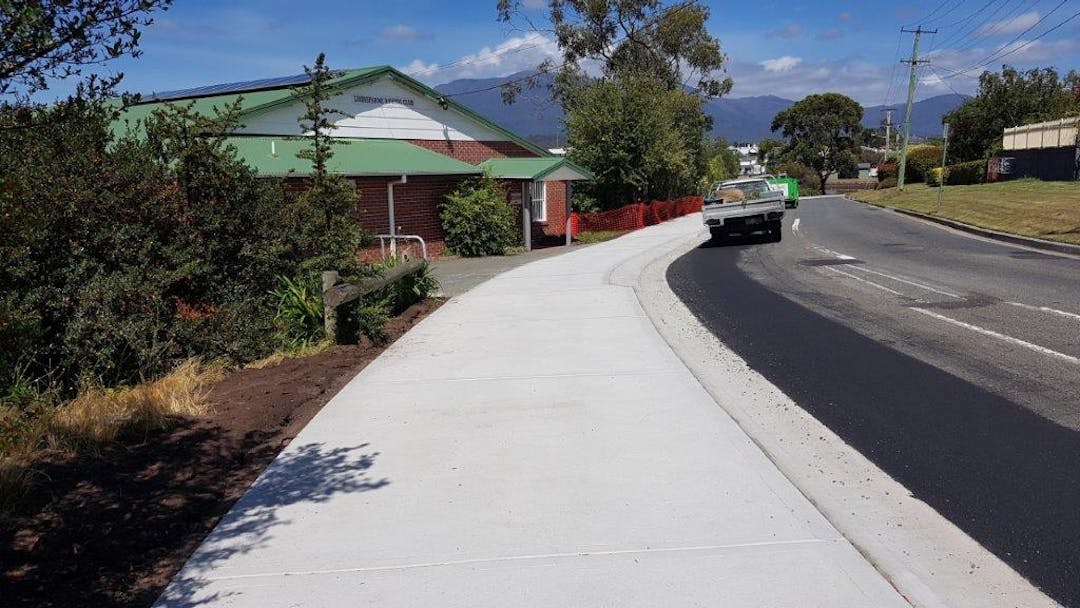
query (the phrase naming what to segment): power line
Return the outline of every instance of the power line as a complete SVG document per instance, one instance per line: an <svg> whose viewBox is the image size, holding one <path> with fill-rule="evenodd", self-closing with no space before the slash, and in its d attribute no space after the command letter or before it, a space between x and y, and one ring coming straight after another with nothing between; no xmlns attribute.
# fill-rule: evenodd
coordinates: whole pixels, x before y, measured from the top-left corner
<svg viewBox="0 0 1080 608"><path fill-rule="evenodd" d="M921 19L912 23L926 23L930 21L942 8L950 2L950 0L943 0L933 11ZM906 26L912 24L907 24Z"/></svg>
<svg viewBox="0 0 1080 608"><path fill-rule="evenodd" d="M1011 24L1028 13L1029 9L1031 9L1042 2L1042 0L1029 0L1028 4L1015 4L1012 9L1005 14L999 21L990 25L984 22L980 27L968 32L975 35L967 45L954 49L954 53L973 48L978 41L995 37L999 31ZM980 35L978 31L984 28L986 29Z"/></svg>
<svg viewBox="0 0 1080 608"><path fill-rule="evenodd" d="M990 0L974 12L966 17L962 19L945 26L939 26L939 29L945 30L957 25L961 25L952 35L936 39L932 51L938 48L946 48L952 43L961 41L965 37L977 32L982 28L1001 11L1001 9L1008 5L1008 0ZM998 7L993 11L985 12L991 5L996 3L1000 3ZM972 27L965 29L962 25L966 21L970 23ZM977 15L984 15L981 20L976 21Z"/></svg>
<svg viewBox="0 0 1080 608"><path fill-rule="evenodd" d="M904 63L910 63L910 73L909 84L903 129L903 140L900 157L897 187L902 190L904 186L908 145L910 137L911 118L917 81L916 74L918 65L922 63L929 63L929 60L919 59L919 46L922 34L927 33L936 34L938 30L924 30L921 25L914 30L902 28L902 32L915 33L911 60L905 60Z"/></svg>
<svg viewBox="0 0 1080 608"><path fill-rule="evenodd" d="M1069 0L1063 0L1049 12L1008 42L1000 47L990 55L977 63L967 68L959 70L948 70L954 74L948 77L952 78L959 74L967 73L986 66L999 59L1012 54L1025 47L1049 33L1057 29L1077 16L1080 12L1075 14L1053 28L1044 32L1025 44L1002 55L1000 53L1019 40L1024 36L1042 23L1064 5Z"/></svg>

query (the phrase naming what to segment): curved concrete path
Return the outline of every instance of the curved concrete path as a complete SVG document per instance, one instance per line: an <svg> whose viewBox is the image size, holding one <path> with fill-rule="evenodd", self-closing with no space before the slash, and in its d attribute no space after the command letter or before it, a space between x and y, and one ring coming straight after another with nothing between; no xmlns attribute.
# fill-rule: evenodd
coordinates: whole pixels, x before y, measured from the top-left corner
<svg viewBox="0 0 1080 608"><path fill-rule="evenodd" d="M645 265L701 231L699 216L691 216L509 271L448 302L396 343L338 394L262 475L194 555L159 600L159 606L216 606L545 607L560 606L889 607L909 605L791 484L712 399L654 329L630 286Z"/></svg>

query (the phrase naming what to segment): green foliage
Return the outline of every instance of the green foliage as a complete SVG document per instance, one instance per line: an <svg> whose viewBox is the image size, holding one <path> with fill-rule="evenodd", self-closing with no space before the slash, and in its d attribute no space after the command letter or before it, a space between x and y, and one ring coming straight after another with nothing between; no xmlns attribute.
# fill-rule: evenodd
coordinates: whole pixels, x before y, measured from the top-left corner
<svg viewBox="0 0 1080 608"><path fill-rule="evenodd" d="M607 209L650 198L671 198L697 190L704 173L704 132L706 124L701 99L680 90L669 90L663 82L652 77L620 75L614 78L593 81L573 94L566 120L571 160L590 168L596 177L592 183L583 185L579 188L598 200L602 208Z"/></svg>
<svg viewBox="0 0 1080 608"><path fill-rule="evenodd" d="M150 16L154 11L169 9L173 0L40 0L33 2L0 1L0 96L15 92L27 95L47 89L49 80L73 79L80 77L85 66L94 66L125 55L136 57L140 54L139 47L140 29L153 23ZM119 82L120 74L103 80L91 79L87 84L99 94L105 93Z"/></svg>
<svg viewBox="0 0 1080 608"><path fill-rule="evenodd" d="M670 90L681 90L688 74L696 76L696 92L706 97L719 97L731 90L731 78L722 78L727 59L721 50L719 41L710 33L706 25L711 10L697 0L688 0L669 5L661 0L553 0L547 4L555 39L564 58L554 92L560 99L581 80L580 62L585 61L599 62L605 78L617 73L657 78ZM497 0L498 20L534 30L527 6L523 12L521 0ZM515 83L504 89L504 98L512 100L521 87ZM551 71L551 60L539 66L543 72Z"/></svg>
<svg viewBox="0 0 1080 608"><path fill-rule="evenodd" d="M601 208L599 202L595 197L588 193L576 189L572 191L571 202L571 207L572 211L584 213L599 212Z"/></svg>
<svg viewBox="0 0 1080 608"><path fill-rule="evenodd" d="M355 263L358 241L336 235L350 233L346 226L332 237L305 231L303 218L327 212L303 195L287 201L279 181L261 179L238 159L224 137L235 122L232 107L216 117L197 116L187 106L163 110L149 117L137 133L112 139L108 108L70 99L50 107L0 108L0 132L0 269L0 394L15 382L18 369L30 378L48 378L69 395L85 380L110 386L152 378L191 357L245 361L263 357L274 347L275 288L279 276L300 277L309 269L337 269L329 262L340 259L343 270ZM332 226L352 221L344 211Z"/></svg>
<svg viewBox="0 0 1080 608"><path fill-rule="evenodd" d="M777 139L767 138L761 141L758 145L758 162L763 166L769 166L783 160L779 157L782 155L786 143Z"/></svg>
<svg viewBox="0 0 1080 608"><path fill-rule="evenodd" d="M1080 73L1073 71L1063 78L1053 68L1038 68L1020 72L1006 65L1000 73L984 72L980 77L977 95L946 115L943 120L950 124L950 153L963 160L985 159L1000 149L1003 128L1062 118L1080 113Z"/></svg>
<svg viewBox="0 0 1080 608"><path fill-rule="evenodd" d="M303 260L302 268L307 271L339 270L344 276L357 272L356 250L367 243L369 238L355 218L359 205L359 197L354 183L338 175L329 173L326 165L333 156L334 139L328 134L333 126L332 117L342 113L325 105L330 93L326 86L336 76L326 65L324 54L320 53L316 59L314 67L305 66L305 72L311 78L308 84L295 90L295 95L303 101L305 110L298 120L309 147L298 152L297 157L312 161L312 170L307 189L291 199L284 209L284 216L290 228L297 237L297 256Z"/></svg>
<svg viewBox="0 0 1080 608"><path fill-rule="evenodd" d="M962 163L958 163L949 167L947 181L948 185L971 185L985 183L987 167L986 161L980 160L975 160Z"/></svg>
<svg viewBox="0 0 1080 608"><path fill-rule="evenodd" d="M515 214L507 199L505 190L497 181L489 177L483 177L463 184L447 197L440 210L440 216L445 235L446 246L456 254L466 257L476 257L490 255L502 255L506 249L516 243L518 238L516 229Z"/></svg>
<svg viewBox="0 0 1080 608"><path fill-rule="evenodd" d="M320 278L313 274L306 274L295 280L282 276L278 277L278 287L271 292L276 302L276 313L274 317L274 323L279 340L284 347L291 349L299 349L316 343L324 337L324 307L322 299L322 288Z"/></svg>
<svg viewBox="0 0 1080 608"><path fill-rule="evenodd" d="M707 158L707 168L704 181L707 188L719 181L736 177L740 173L739 155L734 151L729 149L728 143L722 139L718 139L706 145L704 152Z"/></svg>
<svg viewBox="0 0 1080 608"><path fill-rule="evenodd" d="M938 145L922 145L911 147L908 151L905 176L905 183L915 183L925 181L932 168L941 166L943 151L942 147Z"/></svg>
<svg viewBox="0 0 1080 608"><path fill-rule="evenodd" d="M835 93L809 95L774 117L771 126L771 131L781 131L787 142L784 152L786 158L797 161L811 168L818 176L819 188L823 193L829 174L848 170L856 161L855 153L861 139L863 108L850 97Z"/></svg>

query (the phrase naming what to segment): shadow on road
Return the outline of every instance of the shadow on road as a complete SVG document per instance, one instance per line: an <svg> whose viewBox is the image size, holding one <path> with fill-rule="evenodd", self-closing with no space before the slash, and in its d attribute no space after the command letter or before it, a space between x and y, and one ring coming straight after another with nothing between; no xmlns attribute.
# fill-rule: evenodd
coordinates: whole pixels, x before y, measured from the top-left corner
<svg viewBox="0 0 1080 608"><path fill-rule="evenodd" d="M721 239L710 238L699 245L699 249L719 248L767 244L773 243L772 237L765 233L755 233L746 235L730 235L725 238Z"/></svg>

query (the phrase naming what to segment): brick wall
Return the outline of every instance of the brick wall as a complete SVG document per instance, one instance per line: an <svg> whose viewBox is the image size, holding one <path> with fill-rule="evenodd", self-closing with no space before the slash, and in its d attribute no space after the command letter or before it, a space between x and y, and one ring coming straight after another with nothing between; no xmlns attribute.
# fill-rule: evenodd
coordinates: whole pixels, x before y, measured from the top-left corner
<svg viewBox="0 0 1080 608"><path fill-rule="evenodd" d="M416 234L428 241L443 241L444 235L439 217L439 207L445 196L457 187L464 178L459 176L415 176L407 178L409 183L394 185L395 203L395 221L399 234ZM388 200L388 183L394 178L356 178L356 184L361 196L359 218L362 226L372 234L389 233Z"/></svg>
<svg viewBox="0 0 1080 608"><path fill-rule="evenodd" d="M470 164L477 164L487 159L499 157L535 157L537 154L513 142L507 141L468 141L424 140L408 140L410 143Z"/></svg>
<svg viewBox="0 0 1080 608"><path fill-rule="evenodd" d="M541 224L539 229L546 236L565 235L566 209L566 182L548 182L546 188L547 204L547 224Z"/></svg>

